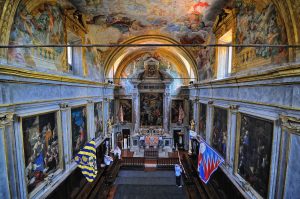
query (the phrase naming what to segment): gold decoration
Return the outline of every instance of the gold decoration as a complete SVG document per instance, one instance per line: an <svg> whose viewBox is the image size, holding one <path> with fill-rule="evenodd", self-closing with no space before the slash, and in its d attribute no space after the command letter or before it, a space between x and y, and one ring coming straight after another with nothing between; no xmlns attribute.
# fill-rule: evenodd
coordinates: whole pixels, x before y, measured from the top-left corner
<svg viewBox="0 0 300 199"><path fill-rule="evenodd" d="M300 132L300 118L293 117L281 115L280 119L282 127L286 128L293 131Z"/></svg>
<svg viewBox="0 0 300 199"><path fill-rule="evenodd" d="M5 127L3 126L8 125L12 123L13 121L13 117L14 113L8 112L4 113L0 113L0 128Z"/></svg>

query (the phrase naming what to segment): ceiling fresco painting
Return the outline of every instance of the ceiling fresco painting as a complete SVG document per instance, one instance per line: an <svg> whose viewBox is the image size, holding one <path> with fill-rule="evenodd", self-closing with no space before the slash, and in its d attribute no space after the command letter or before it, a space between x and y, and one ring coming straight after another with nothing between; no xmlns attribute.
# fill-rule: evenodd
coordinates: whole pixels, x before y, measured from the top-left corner
<svg viewBox="0 0 300 199"><path fill-rule="evenodd" d="M90 30L95 32L97 36L96 41L98 43L103 43L107 41L109 43L115 43L123 41L129 38L143 34L160 34L170 36L178 41L182 43L204 43L211 30L212 25L212 21L220 9L225 4L225 0L208 0L204 1L196 0L142 0L138 1L128 0L117 0L113 1L109 0L72 0L72 2L82 12L89 15Z"/></svg>
<svg viewBox="0 0 300 199"><path fill-rule="evenodd" d="M274 4L269 1L265 2L265 1L259 3L255 2L245 2L238 0L240 1L236 1L236 7L238 11L237 18L237 23L238 23L236 35L236 43L241 44L271 44L276 45L283 44L287 43L287 39L283 24L281 20ZM281 48L271 48L265 47L256 49L255 53L257 57L267 58L274 57L273 61L277 63L286 60L287 53L287 49ZM243 49L241 48L237 48L238 53L241 53Z"/></svg>
<svg viewBox="0 0 300 199"><path fill-rule="evenodd" d="M14 19L14 23L11 30L9 45L24 44L33 44L37 45L46 44L62 44L64 41L64 36L63 23L62 10L59 4L55 3L49 3L41 4L32 10L28 10L26 6L21 2L18 8ZM47 69L56 70L62 70L61 64L64 58L63 55L63 48L47 48L27 49L18 48L14 49L10 49L8 53L8 57L9 63L20 63L32 67L38 66L42 66Z"/></svg>

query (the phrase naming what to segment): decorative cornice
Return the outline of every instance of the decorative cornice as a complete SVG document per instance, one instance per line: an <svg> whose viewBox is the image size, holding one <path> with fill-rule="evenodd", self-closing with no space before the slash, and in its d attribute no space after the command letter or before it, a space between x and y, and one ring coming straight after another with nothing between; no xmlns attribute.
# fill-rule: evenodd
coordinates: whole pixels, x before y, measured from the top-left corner
<svg viewBox="0 0 300 199"><path fill-rule="evenodd" d="M0 128L2 128L7 125L11 124L13 121L13 119L14 113L10 112L5 112L7 113L0 113Z"/></svg>
<svg viewBox="0 0 300 199"><path fill-rule="evenodd" d="M300 72L300 64L298 63L289 63L282 66L263 71L257 71L257 69L254 71L250 72L246 74L237 74L233 76L223 79L219 80L213 79L215 80L206 80L198 83L194 83L194 85L197 89L197 87L208 86L213 86L229 84L233 84L249 82L260 81L265 80L269 80L287 77L292 77L299 76Z"/></svg>
<svg viewBox="0 0 300 199"><path fill-rule="evenodd" d="M281 125L282 127L292 131L300 132L300 118L293 117L282 115L280 117Z"/></svg>
<svg viewBox="0 0 300 199"><path fill-rule="evenodd" d="M102 86L109 85L106 83L98 82L87 80L70 77L57 75L53 74L48 74L40 72L23 69L10 66L8 66L0 65L0 75L9 75L26 78L31 78L44 80L48 80L55 81L72 83L85 84L98 86Z"/></svg>

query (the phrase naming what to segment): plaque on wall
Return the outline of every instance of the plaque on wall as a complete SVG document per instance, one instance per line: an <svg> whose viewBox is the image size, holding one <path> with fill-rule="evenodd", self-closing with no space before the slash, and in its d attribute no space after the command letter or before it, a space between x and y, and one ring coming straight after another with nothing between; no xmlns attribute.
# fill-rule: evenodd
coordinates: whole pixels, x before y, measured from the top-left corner
<svg viewBox="0 0 300 199"><path fill-rule="evenodd" d="M131 123L132 121L132 100L130 99L121 99L120 101L120 105L118 113L119 121L119 122L123 123L123 122L127 123Z"/></svg>
<svg viewBox="0 0 300 199"><path fill-rule="evenodd" d="M207 105L202 103L200 103L200 111L199 124L199 128L200 136L204 139L206 139L206 119Z"/></svg>
<svg viewBox="0 0 300 199"><path fill-rule="evenodd" d="M163 124L163 93L140 93L140 116L141 126L162 126Z"/></svg>
<svg viewBox="0 0 300 199"><path fill-rule="evenodd" d="M77 154L82 147L86 144L87 140L87 122L86 107L80 107L76 108L72 108L71 111L72 132L72 153L73 157Z"/></svg>
<svg viewBox="0 0 300 199"><path fill-rule="evenodd" d="M171 122L173 123L182 124L185 116L184 105L184 101L182 100L172 100L171 111Z"/></svg>
<svg viewBox="0 0 300 199"><path fill-rule="evenodd" d="M94 104L94 117L95 133L95 138L98 138L102 133L103 135L103 103L101 102L99 102Z"/></svg>
<svg viewBox="0 0 300 199"><path fill-rule="evenodd" d="M45 114L22 118L22 128L24 148L25 168L26 181L28 192L30 193L46 180L49 175L55 173L59 167L59 147L58 138L56 113L49 113Z"/></svg>
<svg viewBox="0 0 300 199"><path fill-rule="evenodd" d="M270 168L272 146L273 128L273 122L261 119L251 116L245 114L241 114L241 119L240 136L239 143L238 158L237 173L248 182L253 188L257 192L263 197L266 198L268 193L268 189Z"/></svg>
<svg viewBox="0 0 300 199"><path fill-rule="evenodd" d="M227 124L227 110L225 109L214 107L214 117L213 122L212 141L212 146L225 158L226 158L227 142L228 133Z"/></svg>

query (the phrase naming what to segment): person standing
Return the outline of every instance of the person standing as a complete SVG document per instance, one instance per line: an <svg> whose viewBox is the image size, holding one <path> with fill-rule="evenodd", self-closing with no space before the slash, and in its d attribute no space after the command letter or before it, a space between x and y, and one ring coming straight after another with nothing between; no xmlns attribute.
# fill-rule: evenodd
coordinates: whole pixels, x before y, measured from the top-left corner
<svg viewBox="0 0 300 199"><path fill-rule="evenodd" d="M182 170L180 165L176 164L175 165L175 172L176 180L176 184L179 188L182 187L181 182L181 176Z"/></svg>

